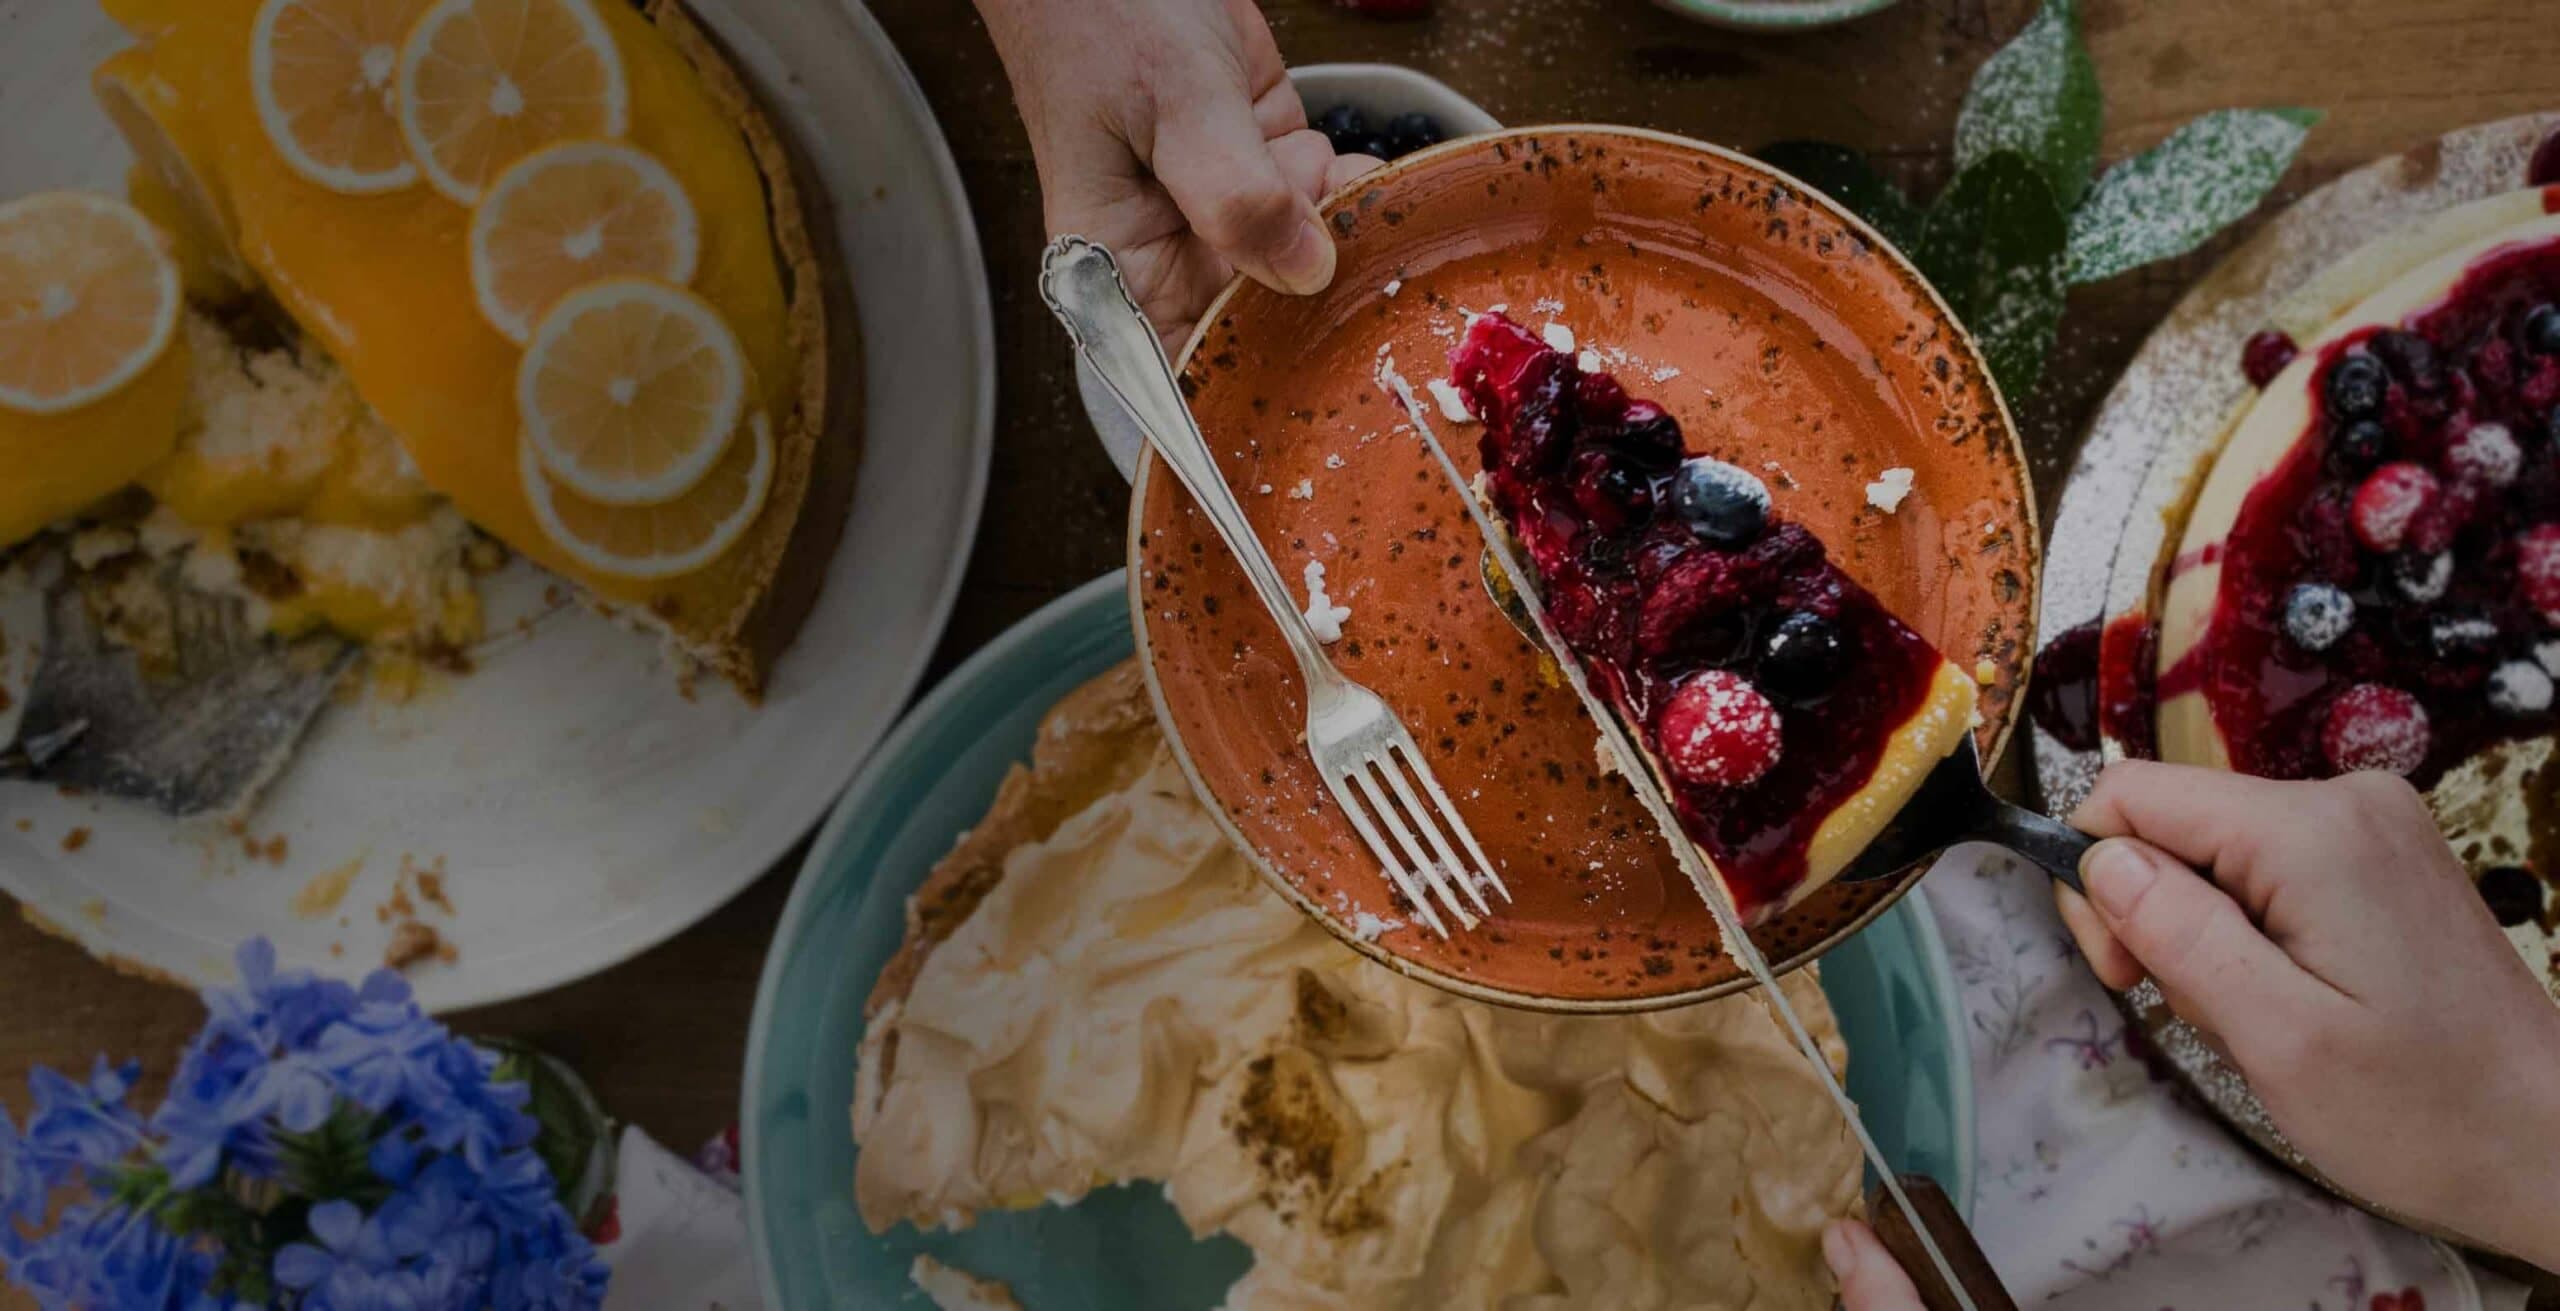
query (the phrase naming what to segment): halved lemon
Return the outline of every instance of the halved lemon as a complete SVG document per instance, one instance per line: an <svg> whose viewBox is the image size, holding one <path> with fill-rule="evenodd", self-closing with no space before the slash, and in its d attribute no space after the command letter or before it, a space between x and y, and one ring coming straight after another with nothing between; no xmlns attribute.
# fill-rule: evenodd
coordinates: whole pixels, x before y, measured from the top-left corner
<svg viewBox="0 0 2560 1311"><path fill-rule="evenodd" d="M769 492L776 450L769 420L760 408L748 416L749 431L735 435L707 476L686 494L663 504L639 506L615 505L593 501L564 486L546 470L531 440L520 442L519 464L525 492L540 528L579 564L611 576L651 581L698 571L732 547L753 523Z"/></svg>
<svg viewBox="0 0 2560 1311"><path fill-rule="evenodd" d="M715 308L692 292L643 278L621 277L596 282L562 297L537 324L518 370L517 399L525 434L546 468L568 487L595 501L620 505L665 503L690 490L709 472L738 426L747 398L747 368L739 341Z"/></svg>
<svg viewBox="0 0 2560 1311"><path fill-rule="evenodd" d="M395 75L401 43L425 7L426 0L264 0L253 21L250 50L251 89L264 132L288 165L304 177L335 192L365 194L394 190L414 184L419 173L402 138L395 102Z"/></svg>
<svg viewBox="0 0 2560 1311"><path fill-rule="evenodd" d="M468 244L472 284L482 313L501 333L519 344L528 341L540 316L569 291L612 275L638 275L681 286L692 279L699 251L699 224L689 198L673 174L647 153L616 142L580 141L545 147L499 173L473 215Z"/></svg>
<svg viewBox="0 0 2560 1311"><path fill-rule="evenodd" d="M175 335L181 302L179 273L162 234L134 208L118 200L85 193L50 191L0 205L0 407L36 414L60 413L81 407L117 392L161 356Z"/></svg>
<svg viewBox="0 0 2560 1311"><path fill-rule="evenodd" d="M397 73L397 117L409 150L436 189L461 204L473 204L501 170L540 147L562 140L621 136L628 124L627 88L620 53L589 0L438 0L419 17L400 50Z"/></svg>

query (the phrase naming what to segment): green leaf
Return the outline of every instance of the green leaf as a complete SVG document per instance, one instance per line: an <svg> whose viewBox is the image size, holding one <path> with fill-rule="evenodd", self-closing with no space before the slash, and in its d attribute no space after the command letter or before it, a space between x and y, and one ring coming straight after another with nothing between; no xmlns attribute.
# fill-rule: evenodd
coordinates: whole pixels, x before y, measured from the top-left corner
<svg viewBox="0 0 2560 1311"><path fill-rule="evenodd" d="M2297 109L2215 111L2186 124L2154 148L2110 168L2071 217L2069 275L2074 284L2101 280L2144 264L2184 254L2253 210L2285 173L2320 113Z"/></svg>
<svg viewBox="0 0 2560 1311"><path fill-rule="evenodd" d="M1791 140L1771 144L1757 152L1757 158L1820 191L1868 223L1898 248L1909 250L1921 229L1921 211L1858 152L1832 143L1809 140Z"/></svg>
<svg viewBox="0 0 2560 1311"><path fill-rule="evenodd" d="M2004 394L2021 401L2037 384L2063 308L2069 224L2043 173L2023 154L2001 150L1980 159L1960 173L1929 210L1914 257L1961 322L1972 332Z"/></svg>
<svg viewBox="0 0 2560 1311"><path fill-rule="evenodd" d="M2012 41L1991 56L1976 72L1956 124L1955 148L1959 170L1967 169L2001 151L2014 151L2026 157L2043 173L2059 203L2068 210L2087 190L2098 156L2103 104L2095 66L2081 38L2074 0L2048 0Z"/></svg>

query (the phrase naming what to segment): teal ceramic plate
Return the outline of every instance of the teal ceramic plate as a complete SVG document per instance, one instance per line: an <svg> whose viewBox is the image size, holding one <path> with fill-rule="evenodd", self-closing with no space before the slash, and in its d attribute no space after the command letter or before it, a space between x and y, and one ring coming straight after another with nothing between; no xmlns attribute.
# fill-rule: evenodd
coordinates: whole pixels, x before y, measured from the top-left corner
<svg viewBox="0 0 2560 1311"><path fill-rule="evenodd" d="M1247 1249L1232 1241L1193 1242L1155 1187L1109 1189L1072 1208L987 1216L965 1234L868 1233L850 1200L856 1155L849 1119L863 1000L903 935L903 901L987 806L1008 766L1027 757L1040 717L1066 693L1132 655L1124 581L1115 573L1049 605L971 658L919 704L854 782L814 844L770 950L752 1023L743 1107L744 1165L751 1226L767 1305L786 1311L928 1305L906 1278L914 1254L928 1252L966 1270L1007 1281L1032 1311L1208 1311L1249 1263ZM1848 1081L1882 1147L1900 1170L1932 1174L1969 1210L1974 1136L1971 1081L1949 964L1918 891L1824 957L1821 976L1853 1053Z"/></svg>

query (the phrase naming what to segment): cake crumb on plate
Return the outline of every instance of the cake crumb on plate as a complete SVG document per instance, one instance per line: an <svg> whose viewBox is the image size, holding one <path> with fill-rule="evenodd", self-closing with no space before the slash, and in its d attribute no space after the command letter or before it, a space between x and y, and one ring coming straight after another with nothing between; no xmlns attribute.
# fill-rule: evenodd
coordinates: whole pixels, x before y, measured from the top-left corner
<svg viewBox="0 0 2560 1311"><path fill-rule="evenodd" d="M1022 1305L1003 1282L977 1277L925 1254L918 1254L910 1266L910 1279L927 1297L939 1311L1022 1311Z"/></svg>
<svg viewBox="0 0 2560 1311"><path fill-rule="evenodd" d="M1895 513L1912 490L1916 475L1913 469L1906 467L1896 467L1884 470L1877 480L1866 485L1865 494L1868 504L1887 514Z"/></svg>

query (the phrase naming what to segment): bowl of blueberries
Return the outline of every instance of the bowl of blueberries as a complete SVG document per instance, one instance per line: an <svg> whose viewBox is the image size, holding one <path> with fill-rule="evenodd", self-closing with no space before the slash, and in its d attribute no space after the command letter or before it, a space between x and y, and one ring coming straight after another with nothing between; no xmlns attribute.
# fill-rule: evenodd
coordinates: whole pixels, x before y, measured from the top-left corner
<svg viewBox="0 0 2560 1311"><path fill-rule="evenodd" d="M1294 68L1290 75L1306 107L1311 126L1325 134L1340 154L1358 153L1391 160L1452 138L1495 130L1501 125L1488 113L1445 84L1425 74L1398 65L1336 63Z"/></svg>

